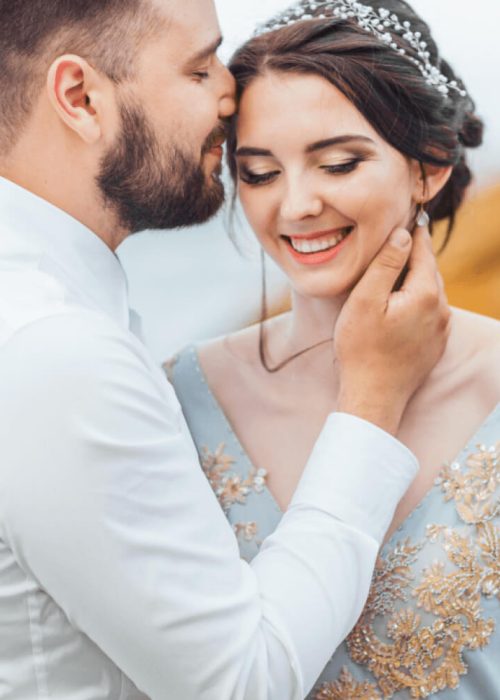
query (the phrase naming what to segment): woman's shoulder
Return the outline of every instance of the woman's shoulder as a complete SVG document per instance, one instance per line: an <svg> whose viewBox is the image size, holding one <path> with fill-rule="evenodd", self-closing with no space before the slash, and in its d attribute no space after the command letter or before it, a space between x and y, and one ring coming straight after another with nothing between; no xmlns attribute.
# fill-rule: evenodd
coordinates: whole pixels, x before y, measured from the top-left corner
<svg viewBox="0 0 500 700"><path fill-rule="evenodd" d="M228 370L231 364L237 360L247 362L251 361L255 353L255 349L258 336L258 325L251 326L231 333L211 339L197 345L197 350L200 363L209 376L216 376L220 373Z"/></svg>
<svg viewBox="0 0 500 700"><path fill-rule="evenodd" d="M222 391L230 378L235 386L249 390L254 384L254 380L262 379L262 368L259 351L260 324L256 323L245 328L221 337L205 342L197 347L200 364L211 386L217 391L222 387ZM265 320L266 338L283 337L289 324L290 311Z"/></svg>
<svg viewBox="0 0 500 700"><path fill-rule="evenodd" d="M500 372L498 371L500 363L500 321L495 319L460 309L452 309L452 331L450 339L450 343L455 361L455 366L460 366L470 380L475 381L482 390L494 400L500 400Z"/></svg>
<svg viewBox="0 0 500 700"><path fill-rule="evenodd" d="M257 346L258 326L252 326L244 329L187 346L164 362L163 367L168 379L172 384L182 401L187 397L199 394L200 386L205 386L208 391L214 390L217 394L218 387L229 381L238 370L242 361L244 365L248 364L256 354L255 350Z"/></svg>
<svg viewBox="0 0 500 700"><path fill-rule="evenodd" d="M482 356L486 359L491 354L499 351L500 347L500 321L496 319L461 309L454 308L452 311L452 317L453 331L462 348L474 356Z"/></svg>

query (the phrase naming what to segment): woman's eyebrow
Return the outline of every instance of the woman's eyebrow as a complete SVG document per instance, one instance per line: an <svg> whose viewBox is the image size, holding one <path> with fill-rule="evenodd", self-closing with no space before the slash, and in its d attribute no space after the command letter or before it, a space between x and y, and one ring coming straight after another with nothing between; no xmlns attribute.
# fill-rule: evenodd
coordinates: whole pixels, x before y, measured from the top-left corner
<svg viewBox="0 0 500 700"><path fill-rule="evenodd" d="M375 146L375 142L370 138L362 135L350 134L339 136L321 140L308 145L305 150L307 154L319 151L335 145L345 145L354 142L364 142ZM272 151L266 149L242 146L236 150L235 156L239 157L250 156L273 157Z"/></svg>
<svg viewBox="0 0 500 700"><path fill-rule="evenodd" d="M375 142L370 138L362 135L352 134L348 134L344 135L321 140L307 146L306 149L306 153L312 153L336 145L344 145L355 141L369 143L375 146Z"/></svg>
<svg viewBox="0 0 500 700"><path fill-rule="evenodd" d="M251 147L241 147L236 150L235 156L257 156L272 157L273 155L271 151L266 149L257 148Z"/></svg>

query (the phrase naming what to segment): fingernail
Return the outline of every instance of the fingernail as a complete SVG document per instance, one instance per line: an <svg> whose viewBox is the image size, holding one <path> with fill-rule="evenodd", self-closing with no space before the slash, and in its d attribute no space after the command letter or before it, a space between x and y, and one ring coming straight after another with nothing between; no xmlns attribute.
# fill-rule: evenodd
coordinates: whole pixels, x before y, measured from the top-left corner
<svg viewBox="0 0 500 700"><path fill-rule="evenodd" d="M409 244L411 240L411 236L405 229L399 229L392 233L390 239L391 243L397 247L406 248Z"/></svg>

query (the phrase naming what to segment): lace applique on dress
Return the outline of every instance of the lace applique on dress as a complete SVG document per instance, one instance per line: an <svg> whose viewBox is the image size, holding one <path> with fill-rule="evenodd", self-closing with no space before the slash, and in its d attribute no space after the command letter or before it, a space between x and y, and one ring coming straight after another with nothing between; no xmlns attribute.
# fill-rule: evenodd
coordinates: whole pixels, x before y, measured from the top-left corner
<svg viewBox="0 0 500 700"><path fill-rule="evenodd" d="M357 682L344 666L337 681L323 684L314 697L314 700L380 700L382 697L374 685L368 682Z"/></svg>
<svg viewBox="0 0 500 700"><path fill-rule="evenodd" d="M261 493L265 487L267 474L266 469L258 469L252 466L245 478L244 478L231 468L237 461L225 452L225 444L221 442L213 453L207 446L203 447L200 455L201 465L218 499L221 506L226 514L235 503L245 504L250 492Z"/></svg>
<svg viewBox="0 0 500 700"><path fill-rule="evenodd" d="M248 522L239 522L234 524L233 529L235 533L238 540L241 540L247 543L253 543L257 545L255 546L259 546L263 543L257 539L258 531L258 524L254 521L250 521Z"/></svg>
<svg viewBox="0 0 500 700"><path fill-rule="evenodd" d="M482 446L465 460L464 469L458 462L445 468L436 482L443 492L445 501L455 501L456 512L464 525L457 528L434 524L428 525L425 537L421 542L413 543L408 539L398 545L377 564L368 601L361 617L346 642L351 660L369 669L375 678L376 684L361 684L355 692L356 682L343 671L337 682L320 685L314 700L362 698L390 698L398 691L406 690L411 698L425 698L440 690L458 688L461 675L468 673L463 657L464 650L476 650L487 646L495 627L494 619L486 619L481 604L483 598L500 597L500 530L492 521L500 512L500 505L497 495L500 486L499 445L489 448ZM412 570L423 547L440 547L441 558L422 570L416 585ZM388 615L384 640L375 630L374 619ZM396 601L407 605L412 597L422 614L407 606L396 610ZM426 625L421 618L426 614Z"/></svg>

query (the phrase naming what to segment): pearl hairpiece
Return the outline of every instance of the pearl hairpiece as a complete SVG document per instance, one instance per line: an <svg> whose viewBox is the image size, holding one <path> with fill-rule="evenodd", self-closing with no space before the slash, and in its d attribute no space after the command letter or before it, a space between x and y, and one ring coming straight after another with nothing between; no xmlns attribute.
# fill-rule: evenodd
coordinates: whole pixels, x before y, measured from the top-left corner
<svg viewBox="0 0 500 700"><path fill-rule="evenodd" d="M466 91L454 80L450 81L430 61L430 54L426 42L422 40L421 32L412 32L410 22L406 21L401 22L397 15L383 8L377 10L356 0L302 0L257 28L256 36L293 24L298 21L314 19L325 19L329 17L337 17L344 20L351 19L356 20L358 25L400 54L405 56L418 67L424 78L426 83L434 87L445 96L449 95L450 90L456 91L463 97L467 96ZM417 54L418 58L408 54L406 50L398 45L394 39L394 33L402 38ZM321 10L321 14L313 14L317 10Z"/></svg>

